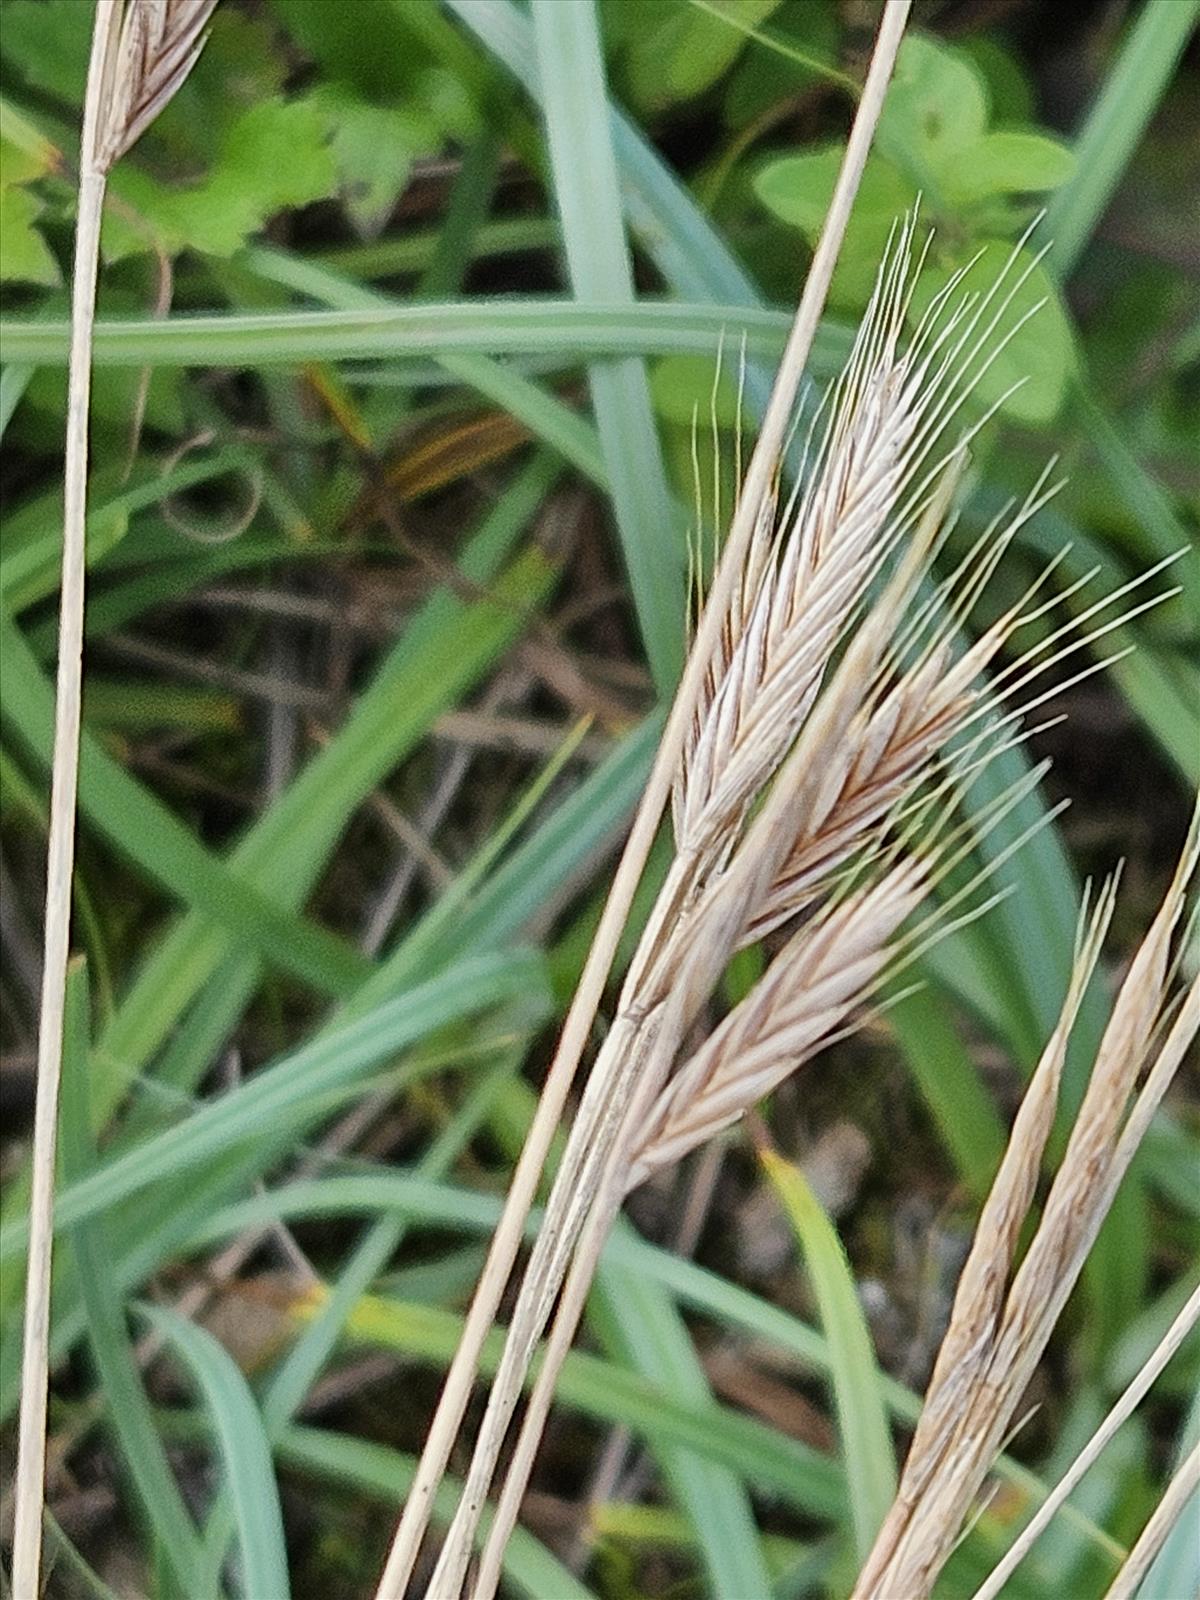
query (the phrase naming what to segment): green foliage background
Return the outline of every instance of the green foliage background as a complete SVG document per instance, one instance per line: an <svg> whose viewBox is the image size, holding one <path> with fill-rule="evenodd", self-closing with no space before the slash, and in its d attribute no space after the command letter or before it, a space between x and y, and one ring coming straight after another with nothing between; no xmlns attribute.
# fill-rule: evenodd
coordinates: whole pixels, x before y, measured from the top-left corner
<svg viewBox="0 0 1200 1600"><path fill-rule="evenodd" d="M708 523L728 512L741 351L745 412L759 412L831 189L877 6L815 0L222 0L198 68L111 181L96 345L81 833L54 1318L54 1433L118 1491L121 1550L154 1595L368 1593L443 1366L598 908L607 860L638 793L683 652L694 415L714 418L696 441ZM1059 1009L1085 871L1133 854L1118 957L1148 919L1200 773L1197 197L1195 0L1144 0L1112 27L1085 18L1071 61L1095 75L1076 105L1030 70L1047 9L1029 0L982 28L933 3L916 7L813 356L818 381L836 372L895 217L918 200L935 233L913 316L959 266L985 284L1043 206L1026 255L1049 245L1005 321L1044 301L985 377L976 400L1000 413L979 444L962 540L1058 454L1068 486L1027 531L971 626L981 627L1056 553L1061 584L1095 571L1076 608L1171 556L1171 596L1103 641L1121 653L1089 708L1121 733L1088 760L1068 737L1065 764L981 850L997 854L1080 774L1083 825L1049 821L1004 871L1009 899L934 954L865 1057L836 1058L807 1122L815 1133L844 1107L874 1139L873 1176L835 1234L793 1165L771 1166L799 1246L769 1284L754 1280L719 1200L697 1261L618 1230L560 1395L566 1425L540 1487L577 1499L603 1424L628 1426L649 1460L648 1493L595 1507L591 1560L571 1571L542 1524L512 1541L512 1591L542 1597L842 1595L881 1511L921 1374L879 1375L853 1280L894 1281L890 1207L924 1187L939 1213L932 1240L962 1240L997 1162L1015 1095ZM32 920L50 754L73 170L91 13L79 0L0 0L0 417L6 457L0 563L0 841ZM1193 1074L1147 1139L1053 1349L1035 1420L1000 1467L1000 1491L956 1552L938 1594L967 1595L1170 1319L1196 1271L1200 1135ZM1199 1418L1195 1338L1010 1585L1011 1595L1099 1595ZM364 942L364 906L391 871L396 846L364 823L372 804L419 810L438 779L434 728L549 650L536 753L484 755L435 843L448 864ZM279 1223L299 1237L319 1280L279 1295L264 1349L154 1303L247 1227L267 1231L243 1278L277 1264ZM837 1424L832 1448L715 1397L703 1357L721 1343L768 1354ZM306 681L268 600L383 594L330 694ZM19 1139L5 1160L0 1407L9 1427L16 1408L25 1183ZM298 1421L316 1384L367 1348L397 1357L390 1385ZM312 1152L331 1124L371 1093L393 1121L387 1155ZM53 1531L63 1592L107 1593L113 1543ZM603 579L623 585L607 635L620 674L605 674L567 613ZM273 778L262 714L262 661L289 686L293 755ZM1186 1537L1169 1546L1142 1595L1175 1600L1200 1580ZM575 483L601 511L567 555L550 531ZM1075 1100L1108 1005L1101 985L1085 1009L1066 1099ZM176 1382L146 1381L132 1350L148 1325L166 1345ZM4 1049L19 1058L32 1023L17 980L5 987ZM261 598L218 624L200 596L233 587ZM591 681L597 727L570 730L581 703L562 664ZM759 1182L745 1150L730 1158L740 1193ZM318 742L295 732L308 714L326 721Z"/></svg>

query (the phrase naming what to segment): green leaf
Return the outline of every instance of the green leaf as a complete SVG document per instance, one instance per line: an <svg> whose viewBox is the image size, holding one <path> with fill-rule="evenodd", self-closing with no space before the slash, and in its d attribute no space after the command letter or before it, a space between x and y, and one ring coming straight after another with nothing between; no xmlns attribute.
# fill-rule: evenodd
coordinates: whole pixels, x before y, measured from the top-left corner
<svg viewBox="0 0 1200 1600"><path fill-rule="evenodd" d="M447 967L438 976L380 1005L356 1021L329 1032L259 1072L237 1088L206 1103L183 1122L105 1160L90 1176L64 1190L56 1209L56 1225L64 1228L106 1209L151 1185L214 1157L238 1144L262 1139L265 1127L275 1136L301 1128L321 1113L332 1096L341 1096L373 1068L447 1023L521 996L539 1008L547 1001L542 962L528 951L469 958ZM28 1228L7 1225L0 1252L6 1259L21 1253Z"/></svg>
<svg viewBox="0 0 1200 1600"><path fill-rule="evenodd" d="M1017 130L1001 130L987 133L942 170L942 195L948 202L965 204L991 195L1042 192L1056 189L1069 179L1075 168L1075 156L1064 144L1043 134Z"/></svg>
<svg viewBox="0 0 1200 1600"><path fill-rule="evenodd" d="M408 107L389 108L372 104L342 85L328 82L315 91L308 100L326 119L339 193L359 234L371 238L384 226L399 194L407 186L413 160L423 153L437 149L441 135L430 117Z"/></svg>
<svg viewBox="0 0 1200 1600"><path fill-rule="evenodd" d="M175 189L128 163L118 166L110 183L115 193L137 213L142 225L131 222L112 206L106 210L102 238L105 259L111 262L158 246L173 256L185 247L225 258L233 254L276 213L332 194L337 184L337 171L329 143L328 119L310 97L288 101L275 98L251 106L237 116L225 134L214 167L198 185Z"/></svg>
<svg viewBox="0 0 1200 1600"><path fill-rule="evenodd" d="M896 1468L881 1378L851 1268L837 1233L799 1168L771 1151L762 1152L763 1165L791 1221L804 1254L829 1352L838 1425L859 1559L865 1560L896 1493Z"/></svg>
<svg viewBox="0 0 1200 1600"><path fill-rule="evenodd" d="M211 1334L165 1307L143 1305L138 1308L142 1318L174 1348L200 1390L216 1434L234 1512L239 1547L243 1591L249 1600L286 1600L290 1594L284 1529L272 1461L261 1415L247 1381L231 1357Z"/></svg>
<svg viewBox="0 0 1200 1600"><path fill-rule="evenodd" d="M981 332L999 311L995 329L988 337L988 349L995 349L1002 338L1009 340L981 374L974 391L978 404L991 405L1018 383L1022 386L1005 401L1005 412L1016 420L1031 424L1046 424L1057 415L1077 364L1072 326L1057 287L1041 263L1035 264L1029 251L1022 249L1017 255L1006 282L980 325ZM918 319L955 271L971 263L954 301L969 293L985 294L993 287L1012 252L1009 244L995 240L945 251L927 265L914 286L911 316ZM1025 282L1009 297L1009 291L1024 274Z"/></svg>
<svg viewBox="0 0 1200 1600"><path fill-rule="evenodd" d="M710 0L704 10L687 0L660 0L652 10L640 12L638 25L629 31L625 67L631 98L641 109L654 110L695 97L722 77L746 44L745 27L756 27L778 9L781 0ZM736 21L732 22L720 13L729 13Z"/></svg>
<svg viewBox="0 0 1200 1600"><path fill-rule="evenodd" d="M889 160L873 154L866 164L831 287L831 299L840 304L860 308L870 295L879 263L896 220L912 207L917 197L917 186ZM800 229L811 247L815 246L825 221L844 152L841 144L830 144L801 156L775 158L759 171L753 185L762 203L779 219Z"/></svg>
<svg viewBox="0 0 1200 1600"><path fill-rule="evenodd" d="M561 1403L609 1423L623 1423L645 1438L679 1445L731 1469L748 1482L777 1494L786 1503L821 1518L837 1519L843 1505L844 1483L836 1463L807 1445L786 1437L757 1420L712 1403L699 1405L612 1363L575 1350L566 1359L557 1391ZM463 1318L443 1310L368 1295L358 1302L346 1322L347 1339L379 1348L397 1350L444 1366L457 1346ZM486 1345L480 1371L492 1374L499 1358L502 1330L496 1329Z"/></svg>
<svg viewBox="0 0 1200 1600"><path fill-rule="evenodd" d="M762 35L774 48L748 50L730 75L724 101L725 118L732 128L741 129L772 107L823 81L836 83L853 91L855 82L838 69L840 23L831 0L788 0L772 15L770 33Z"/></svg>
<svg viewBox="0 0 1200 1600"><path fill-rule="evenodd" d="M610 129L600 41L592 4L564 6L553 0L534 0L533 16L555 188L574 294L580 302L621 305L634 302L634 287ZM670 693L682 667L685 608L679 519L668 490L644 364L633 359L592 364L588 377L621 544L647 655L659 694Z"/></svg>
<svg viewBox="0 0 1200 1600"><path fill-rule="evenodd" d="M48 286L57 285L61 280L60 269L45 240L34 224L44 208L43 202L26 189L12 185L0 186L0 280L25 282Z"/></svg>
<svg viewBox="0 0 1200 1600"><path fill-rule="evenodd" d="M1126 32L1118 54L1073 146L1078 161L1073 178L1057 192L1046 219L1047 235L1056 242L1050 264L1059 279L1069 276L1108 203L1166 88L1200 14L1200 0L1147 0Z"/></svg>
<svg viewBox="0 0 1200 1600"><path fill-rule="evenodd" d="M654 1448L678 1506L685 1514L705 1566L709 1593L717 1600L737 1595L738 1600L757 1600L770 1594L770 1585L752 1509L743 1484L729 1468L708 1462L694 1452L659 1443ZM589 1325L598 1330L609 1352L623 1359L641 1375L700 1407L714 1404L707 1379L680 1312L666 1291L645 1276L602 1262L589 1304Z"/></svg>
<svg viewBox="0 0 1200 1600"><path fill-rule="evenodd" d="M331 1431L309 1427L290 1427L283 1432L276 1450L280 1462L297 1470L342 1485L381 1501L387 1515L393 1518L415 1475L415 1460L383 1445ZM506 1582L514 1592L533 1600L595 1600L590 1591L525 1528L519 1525L514 1528L503 1557ZM462 1485L452 1477L445 1477L434 1496L432 1519L438 1527L450 1524ZM489 1508L481 1516L481 1530L485 1535L492 1522Z"/></svg>
<svg viewBox="0 0 1200 1600"><path fill-rule="evenodd" d="M917 184L935 194L939 193L941 174L984 134L989 113L984 82L972 63L926 36L910 32L901 45L876 134L876 148L901 166Z"/></svg>
<svg viewBox="0 0 1200 1600"><path fill-rule="evenodd" d="M27 183L58 168L62 160L61 153L53 143L43 135L34 123L5 96L0 95L0 188Z"/></svg>
<svg viewBox="0 0 1200 1600"><path fill-rule="evenodd" d="M85 731L81 743L79 802L81 814L123 854L185 904L203 908L238 940L252 945L323 992L346 993L369 968L369 963L339 938L280 909L214 858L160 801L134 779ZM5 688L2 714L24 745L46 769L51 763L53 736L53 690L43 677L25 641L7 614L0 610L0 650Z"/></svg>
<svg viewBox="0 0 1200 1600"><path fill-rule="evenodd" d="M104 1220L95 1217L72 1228L69 1241L76 1260L89 1338L109 1416L126 1470L183 1594L199 1593L202 1553L199 1537L175 1481L142 1381L127 1329L124 1304L111 1256ZM62 1174L68 1183L84 1177L97 1161L91 1130L88 1084L88 990L84 963L73 960L67 976L61 1111Z"/></svg>
<svg viewBox="0 0 1200 1600"><path fill-rule="evenodd" d="M82 104L91 32L91 16L74 0L5 0L3 7L2 45L5 58L28 84L47 91L74 108Z"/></svg>

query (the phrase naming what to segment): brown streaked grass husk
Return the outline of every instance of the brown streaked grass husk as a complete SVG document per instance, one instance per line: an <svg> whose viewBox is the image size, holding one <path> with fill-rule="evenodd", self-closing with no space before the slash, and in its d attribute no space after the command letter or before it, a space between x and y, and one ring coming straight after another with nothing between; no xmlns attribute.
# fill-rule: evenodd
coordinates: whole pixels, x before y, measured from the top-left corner
<svg viewBox="0 0 1200 1600"><path fill-rule="evenodd" d="M59 634L35 1112L14 1523L13 1588L20 1595L38 1594L41 1552L56 1129L63 1041L65 984L68 958L81 703L91 348L103 203L108 172L170 100L193 66L217 0L97 0L81 137L79 189L75 241L64 480L64 517Z"/></svg>

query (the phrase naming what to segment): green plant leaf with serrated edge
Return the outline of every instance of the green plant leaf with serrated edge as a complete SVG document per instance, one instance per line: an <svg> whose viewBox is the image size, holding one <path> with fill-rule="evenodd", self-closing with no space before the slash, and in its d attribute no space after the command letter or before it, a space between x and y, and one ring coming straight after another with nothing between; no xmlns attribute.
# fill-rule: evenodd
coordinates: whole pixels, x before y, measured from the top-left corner
<svg viewBox="0 0 1200 1600"><path fill-rule="evenodd" d="M317 90L309 99L328 120L329 135L340 195L354 224L363 235L373 236L386 222L395 200L406 186L414 157L437 148L441 137L432 117L410 108L389 108L372 104L343 85L330 83Z"/></svg>
<svg viewBox="0 0 1200 1600"><path fill-rule="evenodd" d="M333 193L337 178L327 118L309 98L290 101L268 100L247 109L236 118L223 139L218 160L206 178L194 186L174 189L132 166L119 167L113 176L112 188L145 224L138 227L110 208L105 217L103 243L105 258L111 261L158 246L173 255L186 247L217 256L229 257L274 214L286 208L299 206Z"/></svg>

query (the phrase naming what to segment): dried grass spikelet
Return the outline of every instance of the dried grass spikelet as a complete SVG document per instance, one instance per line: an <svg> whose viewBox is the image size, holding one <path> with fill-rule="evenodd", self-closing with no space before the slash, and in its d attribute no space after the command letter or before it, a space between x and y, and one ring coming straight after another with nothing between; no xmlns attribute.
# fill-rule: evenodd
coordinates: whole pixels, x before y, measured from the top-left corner
<svg viewBox="0 0 1200 1600"><path fill-rule="evenodd" d="M854 1600L889 1600L898 1594L917 1600L929 1594L989 1471L1123 1176L1161 1098L1200 1028L1200 979L1194 980L1172 1019L1168 1002L1172 943L1200 854L1200 804L1171 887L1121 986L1099 1047L1088 1087L1032 1241L1019 1265L1015 1266L1018 1236L1027 1217L1054 1117L1066 1048L1112 912L1115 882L1101 892L1089 924L1078 940L1073 973L1061 1016L1033 1075L979 1222L892 1509L854 1590Z"/></svg>
<svg viewBox="0 0 1200 1600"><path fill-rule="evenodd" d="M844 1030L879 980L897 929L923 894L932 862L915 829L898 857L894 839L948 758L978 768L999 745L1009 713L978 678L1014 631L1040 612L1029 595L959 656L952 638L1013 533L1045 499L1044 479L1004 526L993 526L941 588L915 601L946 530L970 434L947 442L954 411L1006 342L995 331L1025 276L1008 272L986 296L958 298L960 279L949 282L906 343L901 340L915 277L910 219L888 253L846 371L827 400L825 428L802 487L773 520L760 519L693 717L673 794L677 850L626 977L613 1023L591 1071L525 1272L459 1507L432 1578L430 1593L449 1600L462 1592L478 1519L537 1344L558 1302L558 1313L471 1594L490 1596L553 1389L604 1236L629 1184L734 1118L832 1034ZM734 950L800 913L808 918L757 989L688 1063L677 1060ZM1027 663L1007 675L1008 693L1019 694L1037 668Z"/></svg>
<svg viewBox="0 0 1200 1600"><path fill-rule="evenodd" d="M114 43L107 56L94 161L101 172L107 172L133 145L174 96L197 62L204 43L204 30L215 9L218 0L128 0L113 6L108 23Z"/></svg>

